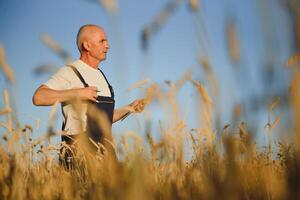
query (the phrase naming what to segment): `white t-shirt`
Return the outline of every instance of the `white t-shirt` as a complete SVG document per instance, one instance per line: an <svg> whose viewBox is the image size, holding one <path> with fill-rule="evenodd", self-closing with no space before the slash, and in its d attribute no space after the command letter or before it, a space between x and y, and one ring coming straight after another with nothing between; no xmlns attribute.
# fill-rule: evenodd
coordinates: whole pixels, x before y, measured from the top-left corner
<svg viewBox="0 0 300 200"><path fill-rule="evenodd" d="M75 111L74 107L70 104L66 104L62 103L62 108L64 129L65 133L70 135L74 135L86 130L86 116L87 104L82 102L79 113ZM88 65L81 60L77 60L69 64L74 66L79 72L85 81L89 86L93 86L97 88L98 92L97 93L98 96L105 96L112 97L110 92L109 87L104 77L100 71ZM63 90L80 88L84 88L84 85L72 69L72 68L67 66L63 66L46 82L43 84L51 89L58 90Z"/></svg>

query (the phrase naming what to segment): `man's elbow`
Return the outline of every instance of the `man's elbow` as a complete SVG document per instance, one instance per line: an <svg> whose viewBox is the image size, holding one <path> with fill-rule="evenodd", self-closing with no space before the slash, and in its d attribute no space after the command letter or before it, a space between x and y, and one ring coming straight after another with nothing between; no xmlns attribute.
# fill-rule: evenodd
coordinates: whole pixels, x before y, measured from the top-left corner
<svg viewBox="0 0 300 200"><path fill-rule="evenodd" d="M32 99L32 103L36 106L41 106L42 104L41 97L38 91L36 91L33 96Z"/></svg>
<svg viewBox="0 0 300 200"><path fill-rule="evenodd" d="M45 105L45 102L43 102L43 98L45 95L44 88L47 87L43 85L39 87L35 92L32 98L32 103L36 106L41 106Z"/></svg>

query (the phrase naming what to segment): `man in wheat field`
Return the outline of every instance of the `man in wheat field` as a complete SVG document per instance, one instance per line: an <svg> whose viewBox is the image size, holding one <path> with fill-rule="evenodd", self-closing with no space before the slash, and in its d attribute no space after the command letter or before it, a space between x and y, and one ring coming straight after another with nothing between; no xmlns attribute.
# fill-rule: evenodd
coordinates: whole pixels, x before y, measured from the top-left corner
<svg viewBox="0 0 300 200"><path fill-rule="evenodd" d="M106 55L110 47L108 43L107 37L103 29L100 26L88 24L81 27L78 32L77 37L77 44L80 54L80 58L72 63L62 67L46 82L37 89L33 96L33 104L37 106L48 106L53 105L57 102L60 102L62 106L63 122L62 131L63 129L62 141L65 141L68 145L72 145L81 134L86 134L93 145L97 147L95 144L103 144L108 150L111 156L116 157L112 143L111 128L112 124L126 116L131 112L141 112L144 106L141 100L136 100L128 105L118 109L114 109L115 102L113 89L103 73L100 69L100 63L106 59ZM67 165L73 157L69 151L63 158ZM75 106L77 101L80 100L79 106ZM99 152L99 145L97 149Z"/></svg>

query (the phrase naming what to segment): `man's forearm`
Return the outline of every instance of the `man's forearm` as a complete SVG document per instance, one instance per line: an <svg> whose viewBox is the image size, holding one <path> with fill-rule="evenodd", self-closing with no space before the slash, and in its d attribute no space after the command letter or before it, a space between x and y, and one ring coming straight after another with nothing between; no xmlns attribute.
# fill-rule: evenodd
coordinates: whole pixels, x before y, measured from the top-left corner
<svg viewBox="0 0 300 200"><path fill-rule="evenodd" d="M37 106L46 106L53 105L57 102L63 102L71 100L75 98L76 98L77 94L78 94L77 89L61 90L54 90L49 88L45 86L40 86L42 87L38 88L33 97L33 104Z"/></svg>
<svg viewBox="0 0 300 200"><path fill-rule="evenodd" d="M130 106L124 106L124 107L117 109L114 110L113 119L113 123L118 121L125 115L130 112Z"/></svg>
<svg viewBox="0 0 300 200"><path fill-rule="evenodd" d="M114 110L113 123L118 121L124 117L124 118L126 117L125 115L132 113L140 113L144 108L144 106L145 104L143 99L137 99L128 105L121 108L117 109Z"/></svg>

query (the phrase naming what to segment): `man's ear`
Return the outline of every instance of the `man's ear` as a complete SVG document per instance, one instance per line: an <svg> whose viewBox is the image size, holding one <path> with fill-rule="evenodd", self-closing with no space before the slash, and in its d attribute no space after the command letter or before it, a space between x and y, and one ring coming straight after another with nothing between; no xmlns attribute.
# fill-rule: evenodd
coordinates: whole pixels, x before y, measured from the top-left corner
<svg viewBox="0 0 300 200"><path fill-rule="evenodd" d="M82 44L82 46L83 50L89 51L88 50L90 49L90 45L88 41L84 41Z"/></svg>

